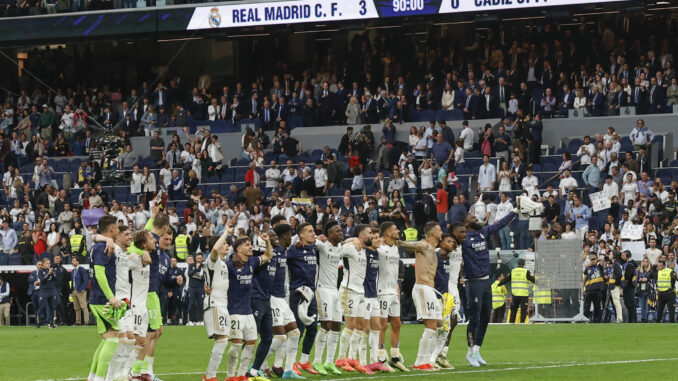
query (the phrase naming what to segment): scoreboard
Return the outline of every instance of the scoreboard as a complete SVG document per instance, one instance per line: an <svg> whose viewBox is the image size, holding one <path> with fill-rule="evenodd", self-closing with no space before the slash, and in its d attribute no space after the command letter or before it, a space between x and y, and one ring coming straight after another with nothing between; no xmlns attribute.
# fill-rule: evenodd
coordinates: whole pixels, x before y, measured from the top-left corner
<svg viewBox="0 0 678 381"><path fill-rule="evenodd" d="M293 0L285 1L228 4L224 5L196 7L186 30L244 27L285 24L343 21L405 16L448 14L467 12L475 12L496 11L512 9L533 9L546 7L618 2L621 0L449 0Z"/></svg>

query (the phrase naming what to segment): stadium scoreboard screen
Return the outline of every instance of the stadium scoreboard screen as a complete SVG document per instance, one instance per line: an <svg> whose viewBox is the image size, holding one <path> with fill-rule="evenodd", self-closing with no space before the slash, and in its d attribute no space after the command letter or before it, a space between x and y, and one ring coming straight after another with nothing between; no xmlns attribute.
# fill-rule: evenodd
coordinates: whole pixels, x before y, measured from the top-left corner
<svg viewBox="0 0 678 381"><path fill-rule="evenodd" d="M194 11L187 28L189 30L246 27L285 24L342 21L404 16L447 14L467 12L499 11L513 9L532 9L546 7L618 2L620 0L600 0L596 1L584 0L298 0L292 1L229 4L225 5L197 7Z"/></svg>

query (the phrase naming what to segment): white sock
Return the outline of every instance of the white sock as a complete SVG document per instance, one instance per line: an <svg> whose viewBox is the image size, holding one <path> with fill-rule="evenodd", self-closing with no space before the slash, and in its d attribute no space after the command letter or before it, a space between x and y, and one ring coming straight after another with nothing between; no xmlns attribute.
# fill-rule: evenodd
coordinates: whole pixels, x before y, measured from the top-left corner
<svg viewBox="0 0 678 381"><path fill-rule="evenodd" d="M94 373L90 373L87 378L87 380L94 381L96 377L96 374Z"/></svg>
<svg viewBox="0 0 678 381"><path fill-rule="evenodd" d="M328 333L324 328L320 328L316 336L315 341L315 345L314 362L322 363L322 356L326 346L328 337Z"/></svg>
<svg viewBox="0 0 678 381"><path fill-rule="evenodd" d="M435 335L436 331L428 328L426 328L423 333L419 343L418 353L415 365L419 365L428 364L430 355L433 346L435 342Z"/></svg>
<svg viewBox="0 0 678 381"><path fill-rule="evenodd" d="M362 365L367 365L367 343L368 335L365 331L360 331L359 353L359 358L361 366Z"/></svg>
<svg viewBox="0 0 678 381"><path fill-rule="evenodd" d="M479 353L480 347L481 346L476 345L474 345L473 348L473 352L477 353L478 351Z"/></svg>
<svg viewBox="0 0 678 381"><path fill-rule="evenodd" d="M306 354L302 352L300 357L299 361L301 364L305 364L309 362L309 354Z"/></svg>
<svg viewBox="0 0 678 381"><path fill-rule="evenodd" d="M245 345L241 355L240 361L240 365L238 371L238 375L242 376L246 374L254 353L255 345Z"/></svg>
<svg viewBox="0 0 678 381"><path fill-rule="evenodd" d="M378 352L377 357L378 361L383 362L387 360L387 352L385 348L382 348L378 350Z"/></svg>
<svg viewBox="0 0 678 381"><path fill-rule="evenodd" d="M371 331L369 334L370 359L371 364L378 362L379 347L379 331Z"/></svg>
<svg viewBox="0 0 678 381"><path fill-rule="evenodd" d="M105 381L105 379L104 378L99 376L95 376L94 381Z"/></svg>
<svg viewBox="0 0 678 381"><path fill-rule="evenodd" d="M154 375L154 367L153 369L154 361L154 357L150 356L145 356L144 362L145 361L146 361L148 365L147 370L149 375Z"/></svg>
<svg viewBox="0 0 678 381"><path fill-rule="evenodd" d="M444 345L441 353L442 353L446 358L449 351L449 347L446 345Z"/></svg>
<svg viewBox="0 0 678 381"><path fill-rule="evenodd" d="M285 335L274 335L267 357L268 358L275 355L274 367L282 367L284 359L285 351L280 349L285 343L287 336ZM268 366L268 361L264 361L264 367ZM278 364L278 355L281 354L280 362Z"/></svg>
<svg viewBox="0 0 678 381"><path fill-rule="evenodd" d="M121 375L127 375L130 371L140 352L143 348L143 346L140 346L135 344L130 352L126 361L125 367L122 372Z"/></svg>
<svg viewBox="0 0 678 381"><path fill-rule="evenodd" d="M347 352L346 352L349 346L351 338L352 338L353 333L352 329L344 328L345 329L341 332L339 346L339 352L337 355L337 359L343 359L347 358Z"/></svg>
<svg viewBox="0 0 678 381"><path fill-rule="evenodd" d="M474 352L473 346L469 346L471 347L468 347L467 355L472 355Z"/></svg>
<svg viewBox="0 0 678 381"><path fill-rule="evenodd" d="M340 335L339 331L329 331L328 335L327 344L327 351L326 353L325 364L334 364L334 358L339 340Z"/></svg>
<svg viewBox="0 0 678 381"><path fill-rule="evenodd" d="M207 379L216 377L217 372L222 360L222 358L228 343L228 339L220 339L215 341L210 357L205 375Z"/></svg>
<svg viewBox="0 0 678 381"><path fill-rule="evenodd" d="M231 343L228 353L227 376L228 378L235 377L235 373L238 363L238 359L243 343L236 343L238 344Z"/></svg>
<svg viewBox="0 0 678 381"><path fill-rule="evenodd" d="M355 359L357 358L357 354L359 347L361 332L363 331L355 330L352 335L350 340L348 354L347 358L351 359Z"/></svg>
<svg viewBox="0 0 678 381"><path fill-rule="evenodd" d="M437 333L435 340L434 348L431 353L430 358L430 363L435 363L438 356L442 354L442 352L446 339L446 334L445 329L439 328L436 333Z"/></svg>
<svg viewBox="0 0 678 381"><path fill-rule="evenodd" d="M398 347L394 348L391 348L390 350L390 354L392 359L395 358L400 358L400 352Z"/></svg>
<svg viewBox="0 0 678 381"><path fill-rule="evenodd" d="M131 343L126 339L119 339L119 344L114 353L113 357L110 362L106 377L106 380L113 380L123 373L121 372L125 366L129 352L130 352L133 346L129 344Z"/></svg>
<svg viewBox="0 0 678 381"><path fill-rule="evenodd" d="M300 332L297 328L287 333L286 347L285 354L286 352L286 357L284 370L287 371L292 370L295 362L298 350L300 336Z"/></svg>

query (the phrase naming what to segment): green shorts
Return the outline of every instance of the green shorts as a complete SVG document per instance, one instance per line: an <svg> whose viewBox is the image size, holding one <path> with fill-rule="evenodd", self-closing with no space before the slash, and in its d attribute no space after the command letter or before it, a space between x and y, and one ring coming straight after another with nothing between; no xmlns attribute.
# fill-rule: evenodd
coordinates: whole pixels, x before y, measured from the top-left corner
<svg viewBox="0 0 678 381"><path fill-rule="evenodd" d="M106 317L103 312L104 305L90 305L90 309L92 313L95 318L97 325L97 330L99 334L103 334L108 331L109 328L117 331L119 330L118 321L109 317Z"/></svg>
<svg viewBox="0 0 678 381"><path fill-rule="evenodd" d="M156 292L149 292L147 299L147 307L149 327L149 331L154 331L162 326L162 317L160 303L159 298Z"/></svg>

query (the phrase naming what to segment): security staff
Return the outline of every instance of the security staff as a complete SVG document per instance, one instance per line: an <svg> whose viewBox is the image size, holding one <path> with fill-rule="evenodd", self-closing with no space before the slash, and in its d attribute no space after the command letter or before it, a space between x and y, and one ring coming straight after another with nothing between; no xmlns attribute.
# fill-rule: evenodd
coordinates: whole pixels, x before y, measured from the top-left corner
<svg viewBox="0 0 678 381"><path fill-rule="evenodd" d="M195 325L191 323L200 323L202 320L202 303L204 296L204 277L202 265L203 258L202 254L198 253L194 255L196 263L189 265L188 269L189 287L188 291L189 295L189 323L186 325Z"/></svg>
<svg viewBox="0 0 678 381"><path fill-rule="evenodd" d="M493 311L491 321L493 323L498 323L503 322L506 309L506 296L508 293L506 286L502 285L503 286L498 285L506 278L504 274L501 272L495 281L491 286L492 290L492 303Z"/></svg>
<svg viewBox="0 0 678 381"><path fill-rule="evenodd" d="M603 277L604 271L601 265L598 264L598 259L595 254L591 254L590 261L584 272L584 284L585 288L584 305L584 313L587 318L594 323L601 322L602 318L602 308L603 296L606 290L606 286ZM593 304L593 315L591 315L591 304Z"/></svg>
<svg viewBox="0 0 678 381"><path fill-rule="evenodd" d="M625 321L629 323L637 323L637 312L635 304L635 290L637 282L636 269L635 263L632 259L632 255L630 251L627 250L622 252L623 270L622 282L621 286L623 291L623 301L628 313L628 317Z"/></svg>
<svg viewBox="0 0 678 381"><path fill-rule="evenodd" d="M511 282L511 288L512 300L510 309L511 319L514 324L517 320L517 311L520 306L521 312L520 323L524 323L528 313L529 282L535 283L535 278L525 267L525 260L521 257L517 262L517 267L513 269L507 278L498 285L503 285L506 283Z"/></svg>
<svg viewBox="0 0 678 381"><path fill-rule="evenodd" d="M553 314L552 295L552 291L550 288L550 283L548 277L544 277L540 279L538 277L537 281L533 289L533 302L538 310L540 316L550 318L555 317Z"/></svg>
<svg viewBox="0 0 678 381"><path fill-rule="evenodd" d="M407 242L413 241L417 241L418 237L418 230L411 226L408 226L403 232L404 237Z"/></svg>
<svg viewBox="0 0 678 381"><path fill-rule="evenodd" d="M76 233L70 237L69 241L71 248L71 256L77 256L81 264L85 259L87 255L84 242L84 237L81 233L81 229L77 228L75 230Z"/></svg>
<svg viewBox="0 0 678 381"><path fill-rule="evenodd" d="M184 226L182 229L182 234L177 235L175 239L175 247L176 257L181 261L185 261L188 256L189 252L188 247L190 241L190 237L186 233L186 229Z"/></svg>
<svg viewBox="0 0 678 381"><path fill-rule="evenodd" d="M623 313L621 301L621 297L622 289L621 285L623 276L623 264L620 253L615 252L615 261L608 269L607 277L609 294L610 299L614 307L616 323L620 323L623 322ZM607 302L604 307L607 308L608 304Z"/></svg>
<svg viewBox="0 0 678 381"><path fill-rule="evenodd" d="M656 281L657 289L657 321L658 323L663 321L664 309L666 306L668 310L669 320L670 324L675 322L675 291L676 273L670 268L668 268L666 263L660 261L657 265L657 270L653 277Z"/></svg>
<svg viewBox="0 0 678 381"><path fill-rule="evenodd" d="M170 324L176 324L182 317L182 311L181 302L183 290L185 282L184 274L184 270L177 266L177 258L171 258L171 266L168 270L167 281L165 286L167 290L168 304L166 321Z"/></svg>

